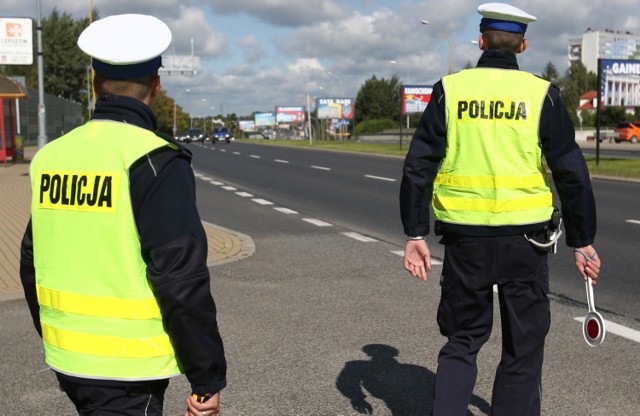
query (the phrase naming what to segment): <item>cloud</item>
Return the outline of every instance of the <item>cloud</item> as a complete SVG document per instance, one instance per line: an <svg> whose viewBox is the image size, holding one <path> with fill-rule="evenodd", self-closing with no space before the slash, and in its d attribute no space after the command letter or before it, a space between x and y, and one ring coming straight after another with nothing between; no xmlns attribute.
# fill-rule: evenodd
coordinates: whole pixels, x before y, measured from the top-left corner
<svg viewBox="0 0 640 416"><path fill-rule="evenodd" d="M268 22L277 26L290 27L297 27L340 18L347 10L340 1L332 0L316 0L311 3L307 1L295 0L236 0L232 1L224 0L214 0L209 2L212 6L215 12L227 14L243 13L262 21Z"/></svg>
<svg viewBox="0 0 640 416"><path fill-rule="evenodd" d="M267 54L254 35L249 35L244 37L237 42L237 46L241 49L245 62L250 63L256 63L258 62L267 56Z"/></svg>

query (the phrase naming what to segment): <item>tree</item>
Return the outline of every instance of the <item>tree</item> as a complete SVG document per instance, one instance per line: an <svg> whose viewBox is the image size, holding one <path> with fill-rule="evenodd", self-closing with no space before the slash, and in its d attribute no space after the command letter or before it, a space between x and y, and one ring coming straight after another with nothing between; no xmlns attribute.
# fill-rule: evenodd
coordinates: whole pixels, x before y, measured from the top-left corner
<svg viewBox="0 0 640 416"><path fill-rule="evenodd" d="M391 79L378 78L374 75L361 86L356 97L355 104L356 111L355 114L355 120L356 124L364 120L377 119L387 119L400 120L401 114L401 84L399 78L395 74Z"/></svg>
<svg viewBox="0 0 640 416"><path fill-rule="evenodd" d="M542 78L553 83L557 83L560 79L560 75L557 69L553 63L552 62L548 62L544 68L542 72L541 77Z"/></svg>
<svg viewBox="0 0 640 416"><path fill-rule="evenodd" d="M579 105L580 96L587 92L597 90L597 74L587 71L583 63L579 61L576 61L571 63L564 78L558 81L561 89L561 96L569 112L569 114L575 126L579 125L579 119L576 111Z"/></svg>

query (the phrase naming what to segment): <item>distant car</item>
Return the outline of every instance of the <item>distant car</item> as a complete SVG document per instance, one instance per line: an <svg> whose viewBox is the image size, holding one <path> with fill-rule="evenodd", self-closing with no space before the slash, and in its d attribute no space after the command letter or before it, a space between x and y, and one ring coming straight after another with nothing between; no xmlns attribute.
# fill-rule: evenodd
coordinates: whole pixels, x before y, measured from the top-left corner
<svg viewBox="0 0 640 416"><path fill-rule="evenodd" d="M632 143L637 143L640 136L640 122L625 122L617 125L614 129L614 139L616 143L620 143L622 141L628 141Z"/></svg>
<svg viewBox="0 0 640 416"><path fill-rule="evenodd" d="M187 135L188 137L187 141L200 142L204 142L205 138L205 134L203 130L198 128L192 128L187 131Z"/></svg>
<svg viewBox="0 0 640 416"><path fill-rule="evenodd" d="M230 143L234 138L230 131L225 127L215 127L210 137L211 142L215 144L219 141L225 141L226 143Z"/></svg>
<svg viewBox="0 0 640 416"><path fill-rule="evenodd" d="M186 142L188 138L188 135L186 131L177 131L175 135L175 140L177 140L179 142Z"/></svg>

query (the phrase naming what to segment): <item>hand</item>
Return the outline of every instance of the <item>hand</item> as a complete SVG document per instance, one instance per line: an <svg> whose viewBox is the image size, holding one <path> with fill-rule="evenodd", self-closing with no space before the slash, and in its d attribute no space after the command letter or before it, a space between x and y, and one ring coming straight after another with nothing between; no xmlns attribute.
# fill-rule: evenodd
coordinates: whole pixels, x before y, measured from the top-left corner
<svg viewBox="0 0 640 416"><path fill-rule="evenodd" d="M413 276L426 282L428 279L428 272L431 272L431 255L427 244L425 240L408 240L405 245L404 264L405 269Z"/></svg>
<svg viewBox="0 0 640 416"><path fill-rule="evenodd" d="M588 246L574 249L574 253L575 265L585 281L591 276L593 286L595 286L600 271L601 261L599 256L594 248L590 245Z"/></svg>
<svg viewBox="0 0 640 416"><path fill-rule="evenodd" d="M184 416L215 416L219 415L219 409L220 393L218 392L211 397L203 403L199 403L190 396L186 400L187 405L187 409Z"/></svg>

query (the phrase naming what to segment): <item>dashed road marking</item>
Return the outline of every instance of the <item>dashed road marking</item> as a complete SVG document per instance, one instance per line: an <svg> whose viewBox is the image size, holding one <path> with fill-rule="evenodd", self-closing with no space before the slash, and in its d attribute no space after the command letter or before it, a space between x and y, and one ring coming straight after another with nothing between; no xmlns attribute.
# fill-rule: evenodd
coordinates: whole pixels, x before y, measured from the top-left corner
<svg viewBox="0 0 640 416"><path fill-rule="evenodd" d="M258 198L254 198L256 199L252 199L252 201L260 205L273 205L273 202L264 199Z"/></svg>
<svg viewBox="0 0 640 416"><path fill-rule="evenodd" d="M629 219L625 221L628 223L639 224L640 226L640 220Z"/></svg>
<svg viewBox="0 0 640 416"><path fill-rule="evenodd" d="M613 322L607 320L603 320L604 322L606 332L610 333L626 338L640 344L640 331L635 330ZM584 322L584 317L574 317L574 321L575 320L582 323Z"/></svg>
<svg viewBox="0 0 640 416"><path fill-rule="evenodd" d="M254 195L247 192L236 192L236 195L243 197L253 197Z"/></svg>
<svg viewBox="0 0 640 416"><path fill-rule="evenodd" d="M320 166L312 165L311 168L319 170L330 171L331 169L331 168Z"/></svg>
<svg viewBox="0 0 640 416"><path fill-rule="evenodd" d="M211 184L216 186L220 186L224 185L224 183L219 181L212 180L212 181L208 182Z"/></svg>
<svg viewBox="0 0 640 416"><path fill-rule="evenodd" d="M230 191L235 191L238 189L232 186L222 186L222 190L223 189Z"/></svg>
<svg viewBox="0 0 640 416"><path fill-rule="evenodd" d="M291 215L292 214L300 214L296 211L288 208L282 207L274 207L274 210L278 211L282 213Z"/></svg>
<svg viewBox="0 0 640 416"><path fill-rule="evenodd" d="M258 155L250 155L250 158L259 159L260 159L260 156Z"/></svg>
<svg viewBox="0 0 640 416"><path fill-rule="evenodd" d="M396 179L383 177L379 176L371 175L363 175L366 177L372 179L380 180L385 181L392 182L396 182Z"/></svg>
<svg viewBox="0 0 640 416"><path fill-rule="evenodd" d="M234 155L241 155L241 153L239 152L233 152Z"/></svg>
<svg viewBox="0 0 640 416"><path fill-rule="evenodd" d="M379 241L375 239L355 232L344 232L340 234L342 234L348 237L356 240L362 242L375 242Z"/></svg>
<svg viewBox="0 0 640 416"><path fill-rule="evenodd" d="M319 227L329 227L334 226L331 224L318 219L310 218L303 218L303 221L310 223Z"/></svg>
<svg viewBox="0 0 640 416"><path fill-rule="evenodd" d="M287 164L290 162L286 160L277 159L273 160L278 163Z"/></svg>

